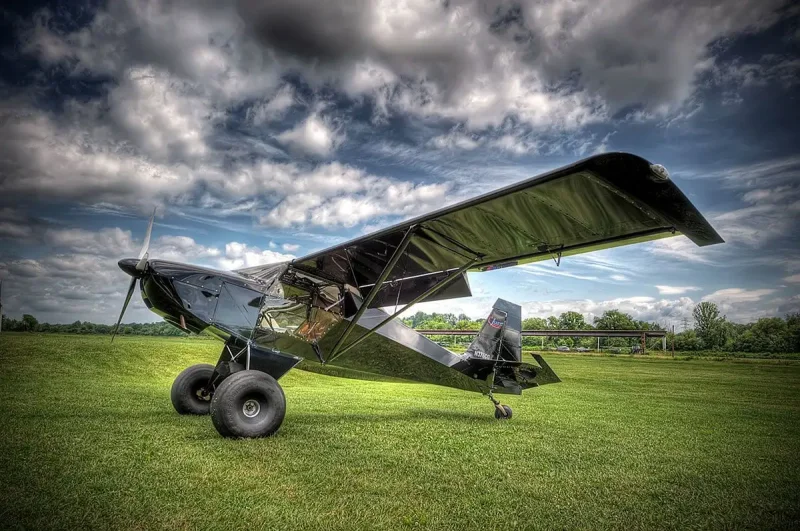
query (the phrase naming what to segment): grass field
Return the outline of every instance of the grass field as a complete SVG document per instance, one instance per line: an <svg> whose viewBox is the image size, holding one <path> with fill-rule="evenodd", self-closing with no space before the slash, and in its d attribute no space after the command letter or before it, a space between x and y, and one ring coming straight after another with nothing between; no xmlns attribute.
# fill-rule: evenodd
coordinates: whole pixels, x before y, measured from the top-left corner
<svg viewBox="0 0 800 531"><path fill-rule="evenodd" d="M489 401L480 395L426 385L342 379L294 370L281 380L289 402L286 420L275 438L257 440L223 440L206 417L179 417L173 410L168 395L173 376L192 363L216 361L220 344L182 339L120 337L112 346L105 336L0 335L0 406L3 410L0 449L0 528L404 529L703 528L797 528L800 524L800 363L646 359L553 355L547 358L564 382L503 400L515 409L512 421L496 422Z"/></svg>

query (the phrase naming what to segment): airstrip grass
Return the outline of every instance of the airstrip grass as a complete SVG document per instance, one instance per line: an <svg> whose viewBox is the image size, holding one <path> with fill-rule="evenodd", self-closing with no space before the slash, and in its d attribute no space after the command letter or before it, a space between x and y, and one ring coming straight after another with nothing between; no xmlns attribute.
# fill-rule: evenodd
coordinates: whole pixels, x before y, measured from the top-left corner
<svg viewBox="0 0 800 531"><path fill-rule="evenodd" d="M216 361L219 343L181 339L121 337L112 345L105 336L0 335L0 528L190 529L532 529L797 528L800 524L800 363L646 359L552 355L548 359L564 382L503 399L515 410L512 421L495 421L489 401L480 395L428 385L344 379L293 370L281 381L289 403L286 419L276 437L259 440L222 440L207 417L182 417L173 412L168 394L173 377L189 364Z"/></svg>

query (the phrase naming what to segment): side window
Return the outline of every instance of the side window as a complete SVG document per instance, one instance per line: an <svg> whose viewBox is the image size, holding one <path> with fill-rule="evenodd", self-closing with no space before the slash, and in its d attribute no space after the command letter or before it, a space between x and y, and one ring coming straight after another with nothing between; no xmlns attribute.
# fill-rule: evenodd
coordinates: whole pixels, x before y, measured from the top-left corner
<svg viewBox="0 0 800 531"><path fill-rule="evenodd" d="M241 335L247 338L251 337L259 315L263 295L256 291L225 282L223 282L221 288L214 318L214 322L221 328Z"/></svg>
<svg viewBox="0 0 800 531"><path fill-rule="evenodd" d="M308 307L305 303L286 299L282 299L271 297L265 297L258 325L260 331L267 332L273 332L279 334L293 334L306 322L308 315Z"/></svg>
<svg viewBox="0 0 800 531"><path fill-rule="evenodd" d="M264 340L273 335L274 340L280 335L291 335L309 342L318 341L327 333L329 329L341 320L342 310L341 292L338 286L314 284L308 281L301 287L288 282L275 282L280 285L283 297L267 296L264 300L258 323L258 333Z"/></svg>

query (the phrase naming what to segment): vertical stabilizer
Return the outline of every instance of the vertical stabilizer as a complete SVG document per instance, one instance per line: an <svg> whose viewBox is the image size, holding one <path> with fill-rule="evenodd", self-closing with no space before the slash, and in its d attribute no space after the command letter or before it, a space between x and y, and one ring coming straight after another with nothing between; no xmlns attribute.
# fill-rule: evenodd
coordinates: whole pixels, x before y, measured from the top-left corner
<svg viewBox="0 0 800 531"><path fill-rule="evenodd" d="M521 342L520 338L521 322L521 306L502 299L497 299L488 317L475 340L467 348L466 355L471 358L492 359L502 359L512 361L521 361Z"/></svg>

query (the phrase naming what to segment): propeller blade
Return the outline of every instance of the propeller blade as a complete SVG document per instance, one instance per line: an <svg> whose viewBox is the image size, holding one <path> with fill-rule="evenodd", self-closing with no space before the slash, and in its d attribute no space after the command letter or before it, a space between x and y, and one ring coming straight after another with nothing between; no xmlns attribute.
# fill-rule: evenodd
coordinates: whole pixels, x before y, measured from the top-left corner
<svg viewBox="0 0 800 531"><path fill-rule="evenodd" d="M140 252L138 257L140 261L139 262L136 267L137 270L142 271L145 269L148 257L148 253L152 229L154 221L154 217L156 212L156 208L155 207L151 216L146 232L143 243L143 246Z"/></svg>
<svg viewBox="0 0 800 531"><path fill-rule="evenodd" d="M132 278L129 287L122 309L112 335L111 341L113 342L114 338L117 334L119 327L131 298L135 289L136 283L137 278Z"/></svg>

